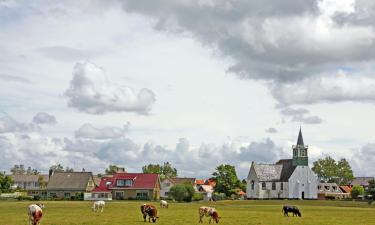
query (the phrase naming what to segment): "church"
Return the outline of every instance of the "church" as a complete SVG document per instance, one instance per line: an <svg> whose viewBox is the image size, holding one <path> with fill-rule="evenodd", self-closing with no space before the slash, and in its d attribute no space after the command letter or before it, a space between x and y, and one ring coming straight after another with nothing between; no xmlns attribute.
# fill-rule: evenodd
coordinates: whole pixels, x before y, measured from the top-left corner
<svg viewBox="0 0 375 225"><path fill-rule="evenodd" d="M318 179L316 174L308 167L308 146L304 144L301 128L300 127L297 144L292 146L293 152L293 159L282 159L274 164L267 164L252 162L247 179L247 198L250 199L317 199L318 187Z"/></svg>

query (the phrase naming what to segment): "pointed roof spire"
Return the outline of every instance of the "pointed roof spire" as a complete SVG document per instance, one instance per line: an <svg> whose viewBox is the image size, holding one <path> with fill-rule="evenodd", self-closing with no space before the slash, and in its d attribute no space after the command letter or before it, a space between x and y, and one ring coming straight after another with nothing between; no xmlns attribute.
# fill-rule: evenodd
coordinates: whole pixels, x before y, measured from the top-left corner
<svg viewBox="0 0 375 225"><path fill-rule="evenodd" d="M302 145L303 147L304 143L301 129L301 125L300 127L299 134L298 136L297 145Z"/></svg>

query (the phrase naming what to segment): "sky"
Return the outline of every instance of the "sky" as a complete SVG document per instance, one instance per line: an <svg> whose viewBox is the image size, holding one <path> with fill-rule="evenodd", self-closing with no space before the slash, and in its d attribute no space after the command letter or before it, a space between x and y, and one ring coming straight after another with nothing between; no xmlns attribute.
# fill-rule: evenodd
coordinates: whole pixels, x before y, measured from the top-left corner
<svg viewBox="0 0 375 225"><path fill-rule="evenodd" d="M128 172L140 172L143 165L170 162L178 171L179 176L204 178L210 177L219 163L235 165L239 178L246 178L252 161L272 164L280 159L290 158L301 125L305 144L309 145L309 164L328 155L337 160L345 157L350 163L356 176L375 176L375 129L372 122L375 112L375 2L370 0L310 0L302 1L282 0L278 1L236 0L149 0L26 1L0 0L0 171L8 171L14 164L23 164L46 172L51 165L58 163L76 169L102 173L109 164L124 166Z"/></svg>

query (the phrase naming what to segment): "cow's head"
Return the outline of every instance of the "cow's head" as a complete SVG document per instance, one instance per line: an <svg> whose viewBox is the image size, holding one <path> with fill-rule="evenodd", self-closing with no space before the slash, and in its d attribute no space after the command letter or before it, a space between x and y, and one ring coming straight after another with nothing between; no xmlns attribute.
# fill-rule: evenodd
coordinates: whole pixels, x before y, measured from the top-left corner
<svg viewBox="0 0 375 225"><path fill-rule="evenodd" d="M300 218L302 216L299 210L297 210L296 213Z"/></svg>
<svg viewBox="0 0 375 225"><path fill-rule="evenodd" d="M216 211L214 211L211 216L212 216L213 220L217 223L219 223L219 219L221 218Z"/></svg>

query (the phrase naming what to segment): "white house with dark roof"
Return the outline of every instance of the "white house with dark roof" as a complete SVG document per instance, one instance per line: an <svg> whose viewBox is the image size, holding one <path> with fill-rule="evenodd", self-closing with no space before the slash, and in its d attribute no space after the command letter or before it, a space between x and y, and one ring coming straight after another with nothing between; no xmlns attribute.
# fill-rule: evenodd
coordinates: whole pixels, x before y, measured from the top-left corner
<svg viewBox="0 0 375 225"><path fill-rule="evenodd" d="M297 144L292 146L293 152L293 159L283 159L274 164L252 163L247 179L247 198L254 199L285 198L292 199L317 199L318 188L318 180L316 174L308 167L308 146L304 145L301 128L300 128Z"/></svg>

